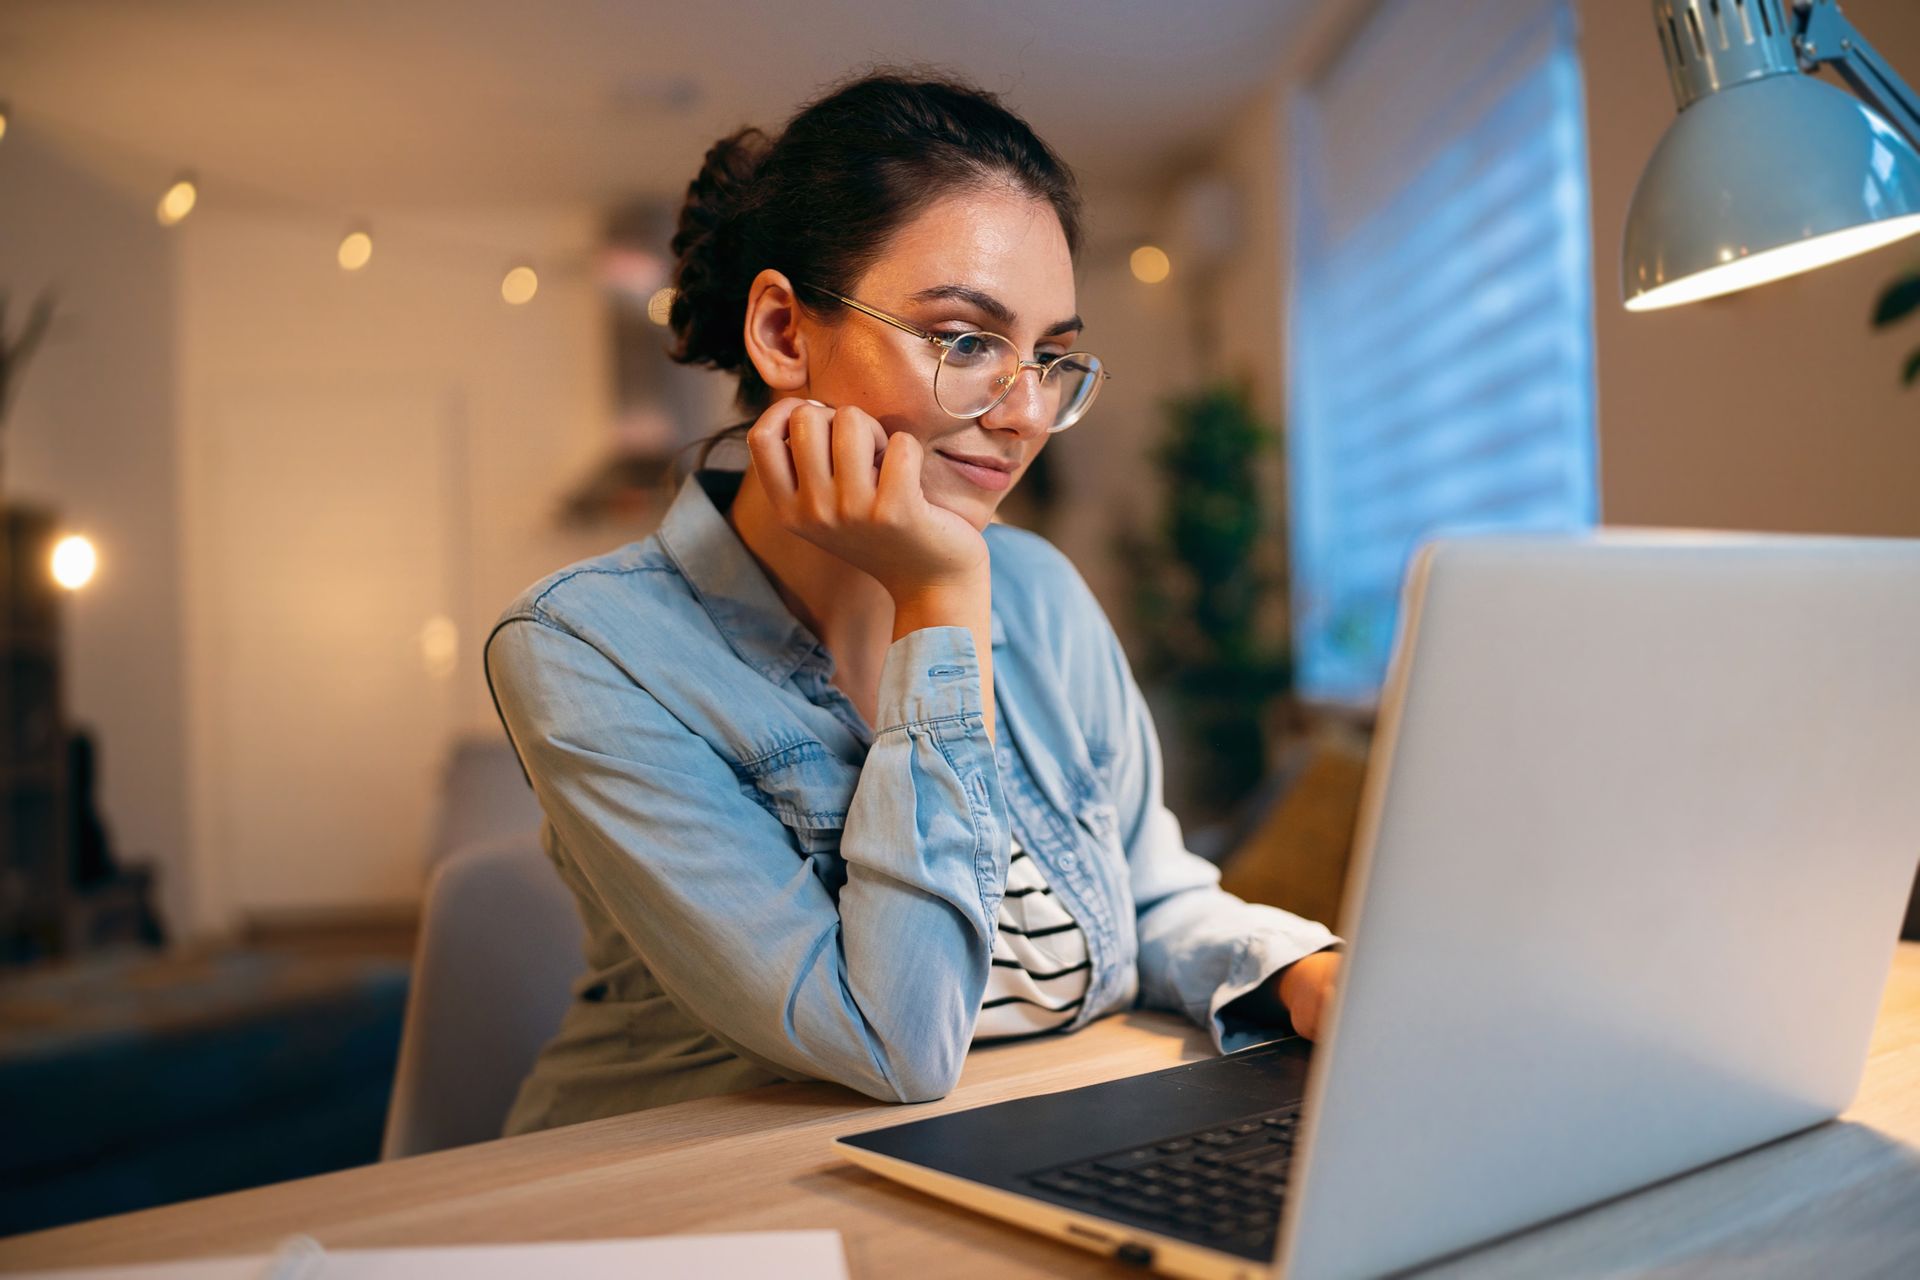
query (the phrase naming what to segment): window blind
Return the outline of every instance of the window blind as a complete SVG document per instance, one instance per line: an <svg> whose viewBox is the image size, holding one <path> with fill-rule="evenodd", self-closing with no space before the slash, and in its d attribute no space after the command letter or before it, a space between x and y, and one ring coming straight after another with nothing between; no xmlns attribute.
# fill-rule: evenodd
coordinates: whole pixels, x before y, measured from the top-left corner
<svg viewBox="0 0 1920 1280"><path fill-rule="evenodd" d="M1483 528L1565 529L1597 520L1589 217L1581 81L1566 0L1383 0L1295 104L1291 410L1288 442L1295 657L1299 690L1313 700L1367 704L1377 697L1393 636L1401 578L1415 545L1428 533Z"/></svg>

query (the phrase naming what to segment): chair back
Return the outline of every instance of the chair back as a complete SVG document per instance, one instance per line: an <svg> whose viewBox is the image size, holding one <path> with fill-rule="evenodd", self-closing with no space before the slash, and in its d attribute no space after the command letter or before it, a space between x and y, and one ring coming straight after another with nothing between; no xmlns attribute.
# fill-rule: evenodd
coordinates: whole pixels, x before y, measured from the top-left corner
<svg viewBox="0 0 1920 1280"><path fill-rule="evenodd" d="M536 832L465 849L442 860L430 875L381 1158L392 1159L498 1138L509 1108L542 1047L555 1035L571 996L572 980L583 970L583 929L573 897L540 847Z"/></svg>

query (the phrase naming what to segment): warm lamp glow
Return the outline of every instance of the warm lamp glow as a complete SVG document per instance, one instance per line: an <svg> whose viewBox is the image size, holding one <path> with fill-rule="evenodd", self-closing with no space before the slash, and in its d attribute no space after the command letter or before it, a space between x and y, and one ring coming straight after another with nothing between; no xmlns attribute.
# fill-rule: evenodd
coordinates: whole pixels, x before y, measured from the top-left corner
<svg viewBox="0 0 1920 1280"><path fill-rule="evenodd" d="M197 202L197 189L191 178L183 177L175 182L162 197L156 209L156 215L161 225L170 226L178 223L191 212Z"/></svg>
<svg viewBox="0 0 1920 1280"><path fill-rule="evenodd" d="M516 266L508 272L502 282L501 293L504 300L511 305L523 305L535 296L538 286L538 279L532 268L525 266Z"/></svg>
<svg viewBox="0 0 1920 1280"><path fill-rule="evenodd" d="M1731 260L1628 298L1624 306L1631 311L1653 310L1714 297L1768 283L1852 257L1920 233L1920 215L1907 215L1838 231Z"/></svg>
<svg viewBox="0 0 1920 1280"><path fill-rule="evenodd" d="M348 234L342 241L338 249L337 257L340 266L347 271L358 271L367 265L373 250L373 246L370 234L361 229Z"/></svg>
<svg viewBox="0 0 1920 1280"><path fill-rule="evenodd" d="M1135 278L1143 283L1156 284L1162 282L1169 276L1171 268L1170 260L1165 252L1156 246L1144 245L1135 249L1130 256L1130 268Z"/></svg>
<svg viewBox="0 0 1920 1280"><path fill-rule="evenodd" d="M6 134L9 121L10 113L8 106L4 103L0 103L0 139L4 139Z"/></svg>
<svg viewBox="0 0 1920 1280"><path fill-rule="evenodd" d="M647 304L647 314L650 321L663 327L669 324L671 307L676 295L676 290L670 286L659 288L651 295Z"/></svg>
<svg viewBox="0 0 1920 1280"><path fill-rule="evenodd" d="M97 567L97 554L90 540L80 535L70 535L60 540L55 546L51 559L51 571L57 583L68 590L79 590L91 582Z"/></svg>

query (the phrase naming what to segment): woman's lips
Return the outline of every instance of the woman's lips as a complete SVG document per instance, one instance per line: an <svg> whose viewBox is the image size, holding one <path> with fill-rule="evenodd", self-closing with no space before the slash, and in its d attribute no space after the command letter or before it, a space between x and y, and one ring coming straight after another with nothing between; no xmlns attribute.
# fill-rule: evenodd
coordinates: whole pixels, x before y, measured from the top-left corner
<svg viewBox="0 0 1920 1280"><path fill-rule="evenodd" d="M979 487L996 492L1005 490L1010 487L1014 476L1011 468L1001 469L970 462L958 456L935 449L937 454L965 478Z"/></svg>

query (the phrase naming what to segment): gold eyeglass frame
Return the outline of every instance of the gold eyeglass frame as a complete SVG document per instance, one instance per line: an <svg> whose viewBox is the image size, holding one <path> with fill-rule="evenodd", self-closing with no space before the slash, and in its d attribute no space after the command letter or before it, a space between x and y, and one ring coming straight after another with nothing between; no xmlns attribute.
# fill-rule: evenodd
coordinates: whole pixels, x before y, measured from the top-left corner
<svg viewBox="0 0 1920 1280"><path fill-rule="evenodd" d="M987 330L972 330L948 337L924 330L898 317L855 299L812 284L801 283L796 286L834 299L849 307L940 348L941 353L935 375L935 402L948 416L962 420L976 419L990 413L1008 397L1023 371L1028 368L1038 369L1043 383L1060 361L1075 355L1085 356L1099 364L1092 392L1088 394L1077 415L1063 425L1047 427L1049 434L1067 430L1084 418L1098 394L1101 384L1112 377L1098 356L1089 351L1073 350L1042 360L1028 360L1019 356L1019 348L1009 337ZM1018 363L999 395L981 410L967 414L956 413L942 403L938 394L938 376L953 348L963 339L976 336L996 338L1013 350Z"/></svg>

